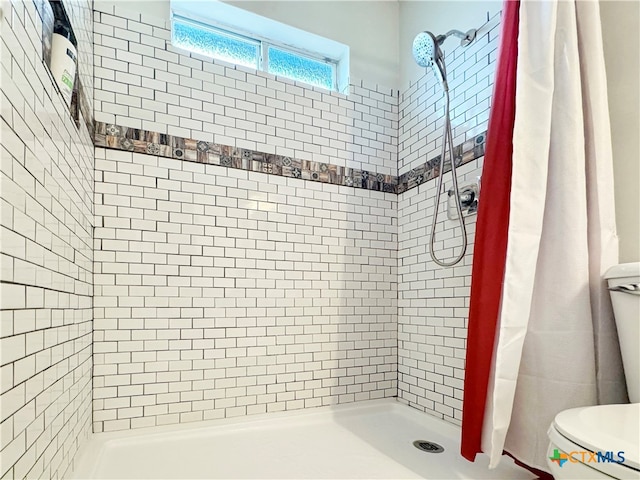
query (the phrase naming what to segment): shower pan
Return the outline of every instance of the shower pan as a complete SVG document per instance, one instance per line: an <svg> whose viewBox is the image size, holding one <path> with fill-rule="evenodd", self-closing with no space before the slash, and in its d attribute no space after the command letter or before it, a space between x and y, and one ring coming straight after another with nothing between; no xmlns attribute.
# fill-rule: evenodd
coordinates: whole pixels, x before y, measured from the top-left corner
<svg viewBox="0 0 640 480"><path fill-rule="evenodd" d="M229 418L204 422L126 431L94 434L79 456L76 470L71 478L84 480L104 478L117 479L193 479L197 478L218 479L338 479L455 479L532 480L535 476L518 466L508 457L494 470L486 469L487 459L480 455L475 463L468 462L459 455L459 431L457 427L389 398L353 404L321 407L306 411L273 412L247 418ZM429 448L415 448L414 440L429 437Z"/></svg>

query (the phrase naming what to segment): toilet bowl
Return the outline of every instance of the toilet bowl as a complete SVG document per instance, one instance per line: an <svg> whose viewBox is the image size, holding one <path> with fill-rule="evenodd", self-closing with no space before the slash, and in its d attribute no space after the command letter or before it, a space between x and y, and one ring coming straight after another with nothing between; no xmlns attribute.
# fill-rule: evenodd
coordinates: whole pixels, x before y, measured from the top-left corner
<svg viewBox="0 0 640 480"><path fill-rule="evenodd" d="M611 296L618 335L630 404L589 406L562 411L556 416L548 431L550 441L547 453L547 461L555 480L626 479L640 479L640 356L638 350L640 343L640 262L617 265L608 270L605 275Z"/></svg>
<svg viewBox="0 0 640 480"><path fill-rule="evenodd" d="M563 411L557 415L548 431L550 441L547 453L547 461L556 480L572 479L579 480L602 479L640 479L640 403L617 405L603 405L577 408Z"/></svg>

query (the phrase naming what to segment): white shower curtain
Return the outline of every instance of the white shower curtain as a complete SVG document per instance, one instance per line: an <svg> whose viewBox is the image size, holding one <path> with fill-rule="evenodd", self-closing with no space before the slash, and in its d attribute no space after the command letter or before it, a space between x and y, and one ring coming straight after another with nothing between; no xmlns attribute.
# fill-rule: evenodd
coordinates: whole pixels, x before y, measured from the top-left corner
<svg viewBox="0 0 640 480"><path fill-rule="evenodd" d="M508 243L498 328L483 427L482 450L490 456L494 467L505 449L527 465L546 470L547 429L557 412L573 407L626 401L626 394L616 333L603 274L618 258L614 209L612 159L605 71L598 2L592 1L544 1L522 0L520 7L515 117Z"/></svg>

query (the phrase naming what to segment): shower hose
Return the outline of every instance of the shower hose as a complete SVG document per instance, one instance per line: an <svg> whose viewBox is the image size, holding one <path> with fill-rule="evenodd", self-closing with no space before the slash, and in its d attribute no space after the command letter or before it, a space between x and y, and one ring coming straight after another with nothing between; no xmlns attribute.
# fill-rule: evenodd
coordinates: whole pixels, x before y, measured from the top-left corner
<svg viewBox="0 0 640 480"><path fill-rule="evenodd" d="M435 209L432 221L430 240L430 255L433 261L438 265L444 267L450 267L455 265L460 262L466 253L467 245L467 233L460 203L460 198L457 178L455 161L453 157L453 141L450 117L450 98L446 79L443 84L446 101L445 115L443 131L443 135L442 152L440 158L438 185L435 201ZM435 233L437 223L444 173L445 161L447 150L449 155L452 176L454 201L459 222L462 233L462 238L463 242L461 251L452 261L448 262L438 259L434 251Z"/></svg>

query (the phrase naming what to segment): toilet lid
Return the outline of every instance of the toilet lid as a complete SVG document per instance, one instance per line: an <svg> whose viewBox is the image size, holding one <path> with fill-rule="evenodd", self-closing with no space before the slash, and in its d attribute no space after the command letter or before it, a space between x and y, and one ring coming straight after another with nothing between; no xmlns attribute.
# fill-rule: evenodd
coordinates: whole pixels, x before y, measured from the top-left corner
<svg viewBox="0 0 640 480"><path fill-rule="evenodd" d="M624 452L624 462L620 465L640 470L640 403L635 404L603 405L577 408L564 411L555 416L554 426L558 432L573 442L592 452L614 452L614 456L620 451Z"/></svg>

